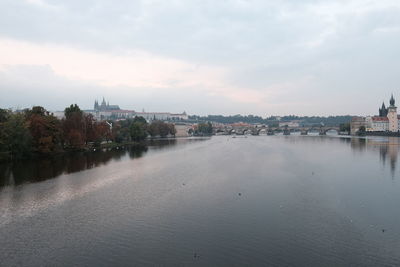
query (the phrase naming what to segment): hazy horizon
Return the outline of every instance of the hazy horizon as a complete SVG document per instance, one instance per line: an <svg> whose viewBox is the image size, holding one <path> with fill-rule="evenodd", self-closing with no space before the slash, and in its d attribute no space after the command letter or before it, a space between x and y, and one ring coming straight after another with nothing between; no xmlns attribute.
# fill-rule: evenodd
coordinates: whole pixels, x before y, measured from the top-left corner
<svg viewBox="0 0 400 267"><path fill-rule="evenodd" d="M307 117L305 116L311 117L315 116L316 117L343 116L362 116L362 114L329 114L325 115L315 114L308 115L300 114L260 114L262 115L247 113L235 113L229 114L231 113L219 114L215 113L199 114L191 113L186 110L150 110L145 108L137 109L130 109L120 106L121 110L133 110L136 112L162 112L179 113L186 112L190 116L200 116L204 117L209 116L234 116L238 115L245 116L251 116L249 115L258 116L264 118L272 117L274 116L281 117L290 116ZM80 106L79 103L72 103L60 109L49 109L45 106L43 106L47 111L52 112L63 112L65 108L71 105L77 104L82 110L93 110L93 107ZM19 110L30 109L36 105L30 105L32 106L20 107L0 107L1 108L10 109L14 111ZM111 103L110 101L110 105L115 105L113 104L119 105L116 103ZM375 114L369 114L372 115L377 115Z"/></svg>
<svg viewBox="0 0 400 267"><path fill-rule="evenodd" d="M391 93L400 102L398 75L400 64L397 50L400 44L400 2L393 0L371 1L358 0L328 1L311 0L297 1L285 0L269 2L253 0L205 1L122 1L117 4L104 0L91 1L35 0L4 0L0 4L0 108L24 108L40 105L52 111L61 110L74 102L84 109L92 108L95 99L101 100L103 96L112 104L116 104L125 109L153 111L182 112L199 115L218 114L224 115L251 114L264 117L274 115L324 116L333 115L375 115L384 100L387 106Z"/></svg>

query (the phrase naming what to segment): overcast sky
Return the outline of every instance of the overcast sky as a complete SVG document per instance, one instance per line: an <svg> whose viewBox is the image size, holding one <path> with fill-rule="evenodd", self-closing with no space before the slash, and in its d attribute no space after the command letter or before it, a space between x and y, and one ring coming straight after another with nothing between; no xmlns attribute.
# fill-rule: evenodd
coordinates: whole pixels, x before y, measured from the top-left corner
<svg viewBox="0 0 400 267"><path fill-rule="evenodd" d="M394 0L280 0L217 0L154 0L148 1L116 0L0 0L0 108L22 108L40 104L50 110L62 110L71 103L76 103L84 109L92 108L94 100L104 97L112 104L119 104L120 108L151 111L187 112L191 114L254 114L263 116L292 114L305 115L374 115L384 99L387 103L391 93L400 101L400 0Z"/></svg>

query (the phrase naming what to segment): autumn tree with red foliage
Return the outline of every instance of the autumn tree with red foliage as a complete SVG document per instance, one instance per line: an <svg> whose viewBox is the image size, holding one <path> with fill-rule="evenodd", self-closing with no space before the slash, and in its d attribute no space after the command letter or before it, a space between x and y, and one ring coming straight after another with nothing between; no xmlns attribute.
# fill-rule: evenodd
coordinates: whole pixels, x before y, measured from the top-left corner
<svg viewBox="0 0 400 267"><path fill-rule="evenodd" d="M97 124L92 114L84 114L84 117L86 133L85 143L87 144L89 142L98 142L98 141L100 138L97 127Z"/></svg>
<svg viewBox="0 0 400 267"><path fill-rule="evenodd" d="M36 106L31 109L25 110L25 114L28 128L32 137L32 149L34 152L45 153L51 153L61 151L62 149L61 143L62 139L62 131L61 122L55 117L43 108L44 107Z"/></svg>
<svg viewBox="0 0 400 267"><path fill-rule="evenodd" d="M86 139L86 130L84 117L82 112L79 107L75 104L76 105L71 105L64 110L65 117L62 122L63 126L65 146L70 149L82 149L85 147Z"/></svg>
<svg viewBox="0 0 400 267"><path fill-rule="evenodd" d="M101 121L101 122L96 123L96 130L98 137L102 140L108 141L112 139L113 137L113 135L111 131L110 127L105 121Z"/></svg>
<svg viewBox="0 0 400 267"><path fill-rule="evenodd" d="M0 160L3 158L19 158L26 157L32 154L51 154L67 150L81 150L93 146L100 146L102 141L114 141L119 142L128 141L143 141L147 136L149 130L151 130L152 136L158 135L162 137L175 134L174 126L158 121L154 122L151 129L148 129L146 120L141 117L136 117L132 120L128 120L115 122L112 125L105 121L96 121L93 115L84 113L77 104L68 106L64 111L65 117L61 120L57 119L54 115L42 107L36 106L31 109L27 109L22 113L9 110L0 109Z"/></svg>

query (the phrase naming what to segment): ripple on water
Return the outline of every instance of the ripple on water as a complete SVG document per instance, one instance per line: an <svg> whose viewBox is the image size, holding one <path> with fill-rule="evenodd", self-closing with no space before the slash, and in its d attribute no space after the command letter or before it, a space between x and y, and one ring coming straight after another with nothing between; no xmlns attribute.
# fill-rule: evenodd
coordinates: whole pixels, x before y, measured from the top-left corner
<svg viewBox="0 0 400 267"><path fill-rule="evenodd" d="M3 188L0 192L0 255L6 266L11 265L84 265L107 266L113 265L214 266L350 266L395 266L400 264L400 215L398 211L400 192L391 172L392 165L384 165L381 158L395 152L368 146L368 142L325 137L255 137L228 139L224 136L185 145L176 144L158 149L150 149L144 157L115 161L98 167L63 175L40 182ZM393 154L387 163L396 160Z"/></svg>

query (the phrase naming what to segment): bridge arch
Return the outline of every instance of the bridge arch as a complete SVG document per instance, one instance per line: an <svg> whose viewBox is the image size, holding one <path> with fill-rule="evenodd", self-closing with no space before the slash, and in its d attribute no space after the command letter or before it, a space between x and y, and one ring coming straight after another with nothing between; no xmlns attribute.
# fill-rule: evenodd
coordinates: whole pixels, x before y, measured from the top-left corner
<svg viewBox="0 0 400 267"><path fill-rule="evenodd" d="M264 134L262 135L266 135L268 133L268 129L265 127L261 128L257 130L257 135Z"/></svg>
<svg viewBox="0 0 400 267"><path fill-rule="evenodd" d="M328 128L324 128L324 133L327 134L329 132L335 131L338 136L340 130L338 129L340 128L334 127L326 127Z"/></svg>

